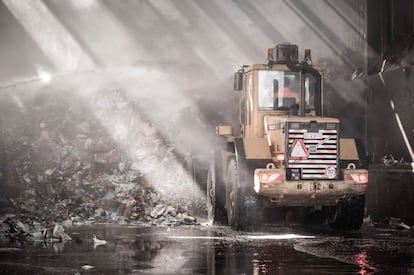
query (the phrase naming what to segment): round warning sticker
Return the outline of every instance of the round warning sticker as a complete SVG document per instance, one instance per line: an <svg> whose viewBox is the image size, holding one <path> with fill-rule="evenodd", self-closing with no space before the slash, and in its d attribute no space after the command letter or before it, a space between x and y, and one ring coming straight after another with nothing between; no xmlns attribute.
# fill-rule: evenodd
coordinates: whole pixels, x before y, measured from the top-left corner
<svg viewBox="0 0 414 275"><path fill-rule="evenodd" d="M335 167L328 167L325 169L325 173L329 179L332 179L336 177L336 171Z"/></svg>

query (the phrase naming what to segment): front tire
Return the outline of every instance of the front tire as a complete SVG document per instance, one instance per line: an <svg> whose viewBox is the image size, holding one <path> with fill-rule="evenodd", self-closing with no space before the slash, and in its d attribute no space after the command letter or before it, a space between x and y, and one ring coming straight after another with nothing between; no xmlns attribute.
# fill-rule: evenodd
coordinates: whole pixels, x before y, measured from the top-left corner
<svg viewBox="0 0 414 275"><path fill-rule="evenodd" d="M362 226L365 209L365 195L345 199L338 203L338 205L328 213L328 221L331 228L337 230L358 230Z"/></svg>
<svg viewBox="0 0 414 275"><path fill-rule="evenodd" d="M241 206L239 185L236 162L234 159L231 159L228 165L227 173L225 183L226 181L226 203L227 217L228 225L235 229L235 230L239 229L239 216L242 211Z"/></svg>
<svg viewBox="0 0 414 275"><path fill-rule="evenodd" d="M246 175L246 171L237 166L236 162L233 158L229 163L226 178L226 204L228 224L231 227L236 230L247 230L249 226L259 224L262 220L262 211L261 198L256 195L246 195L241 193L241 184L248 184L250 183Z"/></svg>
<svg viewBox="0 0 414 275"><path fill-rule="evenodd" d="M208 169L206 180L206 200L207 216L207 220L209 224L226 224L226 212L225 208L226 196L226 188L223 183L222 176L220 172L220 167L217 166L217 163L220 163L221 159L218 159L216 154L217 153L213 152L210 159Z"/></svg>

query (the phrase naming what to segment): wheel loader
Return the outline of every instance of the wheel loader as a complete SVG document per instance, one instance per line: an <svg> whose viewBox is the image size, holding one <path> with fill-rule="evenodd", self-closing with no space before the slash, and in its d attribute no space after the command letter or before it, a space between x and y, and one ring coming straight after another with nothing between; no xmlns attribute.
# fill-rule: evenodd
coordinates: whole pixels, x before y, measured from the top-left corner
<svg viewBox="0 0 414 275"><path fill-rule="evenodd" d="M306 49L302 60L299 60L298 46L293 44L281 44L267 50L267 62L263 64L245 65L234 74L234 90L241 93L239 105L239 127L228 125L216 125L216 133L222 142L220 147L213 150L209 164L206 187L208 220L213 223L223 212L226 217L228 225L237 230L262 222L264 210L268 213L278 209L303 209L307 213L316 210L323 213L324 219L333 229L344 230L358 230L363 222L365 203L365 193L368 182L368 172L365 168L362 159L363 154L354 138L341 138L340 119L324 116L323 70L322 66L312 64L311 51Z"/></svg>

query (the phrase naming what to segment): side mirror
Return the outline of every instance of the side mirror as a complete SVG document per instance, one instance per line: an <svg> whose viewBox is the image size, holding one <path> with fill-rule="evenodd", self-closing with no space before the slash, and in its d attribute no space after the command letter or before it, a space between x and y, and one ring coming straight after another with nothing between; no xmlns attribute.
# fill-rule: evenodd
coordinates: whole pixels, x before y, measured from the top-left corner
<svg viewBox="0 0 414 275"><path fill-rule="evenodd" d="M234 74L234 90L239 91L241 91L243 87L243 72L241 71L239 71Z"/></svg>

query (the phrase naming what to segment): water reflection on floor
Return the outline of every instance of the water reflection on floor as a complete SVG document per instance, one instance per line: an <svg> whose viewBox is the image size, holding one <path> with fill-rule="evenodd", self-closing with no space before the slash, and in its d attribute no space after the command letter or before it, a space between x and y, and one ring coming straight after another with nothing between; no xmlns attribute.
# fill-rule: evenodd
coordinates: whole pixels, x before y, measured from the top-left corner
<svg viewBox="0 0 414 275"><path fill-rule="evenodd" d="M397 273L406 274L414 273L414 242L412 238L389 235L377 231L345 235L322 232L316 233L311 230L304 230L287 227L260 228L256 233L235 232L226 227L193 226L189 227L136 227L107 225L76 227L66 231L74 239L66 243L45 243L3 244L0 250L0 274L7 274L330 274L334 273L351 274ZM108 242L104 244L93 243L93 235Z"/></svg>

